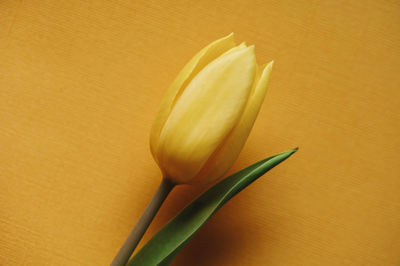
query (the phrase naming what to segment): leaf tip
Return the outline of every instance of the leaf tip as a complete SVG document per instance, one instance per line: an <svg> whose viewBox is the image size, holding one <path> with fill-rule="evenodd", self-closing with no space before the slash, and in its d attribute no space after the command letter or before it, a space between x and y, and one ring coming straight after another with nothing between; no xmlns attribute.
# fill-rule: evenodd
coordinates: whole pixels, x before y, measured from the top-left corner
<svg viewBox="0 0 400 266"><path fill-rule="evenodd" d="M286 152L285 153L287 154L287 158L288 157L292 155L296 152L298 151L299 147L297 147L293 148L293 149Z"/></svg>

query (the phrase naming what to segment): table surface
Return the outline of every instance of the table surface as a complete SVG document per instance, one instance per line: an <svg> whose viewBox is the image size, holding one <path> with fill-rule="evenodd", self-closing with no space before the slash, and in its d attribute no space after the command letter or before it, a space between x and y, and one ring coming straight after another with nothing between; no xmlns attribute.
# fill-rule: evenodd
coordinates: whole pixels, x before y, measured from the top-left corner
<svg viewBox="0 0 400 266"><path fill-rule="evenodd" d="M160 180L160 173L150 154L148 140L150 127L164 92L184 64L199 50L213 40L235 31L236 41L255 45L258 63L275 60L269 91L257 121L243 151L231 172L262 158L298 146L298 153L241 193L215 215L174 261L173 265L400 265L400 166L398 157L400 150L400 34L400 6L398 1L212 1L21 1L5 0L0 4L0 265L107 265L114 255L154 192ZM146 236L146 240L205 188L182 186L172 192Z"/></svg>

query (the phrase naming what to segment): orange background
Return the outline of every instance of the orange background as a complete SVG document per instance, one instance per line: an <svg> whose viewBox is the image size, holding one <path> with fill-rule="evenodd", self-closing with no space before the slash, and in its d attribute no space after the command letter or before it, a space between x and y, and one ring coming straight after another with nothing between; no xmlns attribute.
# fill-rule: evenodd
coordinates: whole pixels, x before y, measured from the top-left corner
<svg viewBox="0 0 400 266"><path fill-rule="evenodd" d="M174 265L400 265L400 115L400 4L394 1L172 1L26 1L2 0L0 4L0 265L108 265L154 192L160 180L159 171L150 154L148 144L149 129L164 92L180 69L194 54L208 43L233 31L237 41L255 45L259 63L275 60L269 91L253 131L233 171L267 156L298 146L299 152L237 196L205 226L176 259ZM147 234L146 240L204 188L182 186L173 191Z"/></svg>

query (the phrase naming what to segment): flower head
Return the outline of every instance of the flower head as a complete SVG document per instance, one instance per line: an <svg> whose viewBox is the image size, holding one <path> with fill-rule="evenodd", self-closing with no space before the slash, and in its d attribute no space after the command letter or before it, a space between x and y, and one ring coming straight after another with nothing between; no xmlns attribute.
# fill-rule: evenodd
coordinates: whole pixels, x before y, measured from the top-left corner
<svg viewBox="0 0 400 266"><path fill-rule="evenodd" d="M193 57L181 71L166 93L151 131L150 142L152 154L166 178L177 184L188 183L205 183L210 182L222 176L233 164L243 147L253 125L264 98L273 62L261 67L257 66L254 51L254 46L247 46L243 43L236 46L233 40L233 34L229 35L210 44Z"/></svg>

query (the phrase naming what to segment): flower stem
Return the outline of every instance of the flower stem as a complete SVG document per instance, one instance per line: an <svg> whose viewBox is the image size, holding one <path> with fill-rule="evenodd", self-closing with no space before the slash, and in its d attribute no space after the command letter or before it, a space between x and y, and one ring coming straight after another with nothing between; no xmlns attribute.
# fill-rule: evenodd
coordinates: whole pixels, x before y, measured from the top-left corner
<svg viewBox="0 0 400 266"><path fill-rule="evenodd" d="M110 266L125 266L136 247L143 236L145 232L166 198L175 185L165 178L163 178L156 192L144 211L136 224L132 230L122 246L113 260Z"/></svg>

